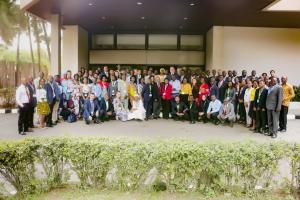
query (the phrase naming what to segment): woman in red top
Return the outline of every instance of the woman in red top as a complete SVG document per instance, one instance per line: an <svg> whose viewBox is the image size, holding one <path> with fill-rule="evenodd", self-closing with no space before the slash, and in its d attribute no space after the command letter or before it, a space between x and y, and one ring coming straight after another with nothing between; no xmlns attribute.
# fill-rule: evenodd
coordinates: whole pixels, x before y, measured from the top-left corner
<svg viewBox="0 0 300 200"><path fill-rule="evenodd" d="M169 79L168 81L167 77L162 85L161 90L162 104L163 118L168 120L170 111L171 106L172 92L172 85L169 84Z"/></svg>
<svg viewBox="0 0 300 200"><path fill-rule="evenodd" d="M199 93L198 98L198 104L201 105L202 97L203 95L208 96L209 96L209 87L204 78L202 77L201 76L200 81Z"/></svg>
<svg viewBox="0 0 300 200"><path fill-rule="evenodd" d="M104 97L108 92L109 83L107 82L107 78L106 76L102 76L101 78L102 79L98 81L99 86L100 84L101 92L101 98L105 98Z"/></svg>

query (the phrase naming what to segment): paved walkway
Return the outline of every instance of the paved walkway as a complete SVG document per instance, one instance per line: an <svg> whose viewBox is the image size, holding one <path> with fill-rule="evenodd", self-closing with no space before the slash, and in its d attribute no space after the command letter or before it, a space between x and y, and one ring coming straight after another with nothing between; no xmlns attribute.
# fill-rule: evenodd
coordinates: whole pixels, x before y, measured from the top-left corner
<svg viewBox="0 0 300 200"><path fill-rule="evenodd" d="M88 126L82 121L71 124L67 123L61 123L53 128L41 129L35 129L34 133L30 133L26 136L17 135L17 114L2 114L0 117L0 140L13 140L20 139L31 136L70 136L74 137L83 136L93 136L116 137L122 137L140 139L162 139L179 138L200 141L238 141L253 140L261 142L276 141L281 140L295 142L300 142L300 120L290 120L288 123L288 132L284 133L279 133L278 138L274 140L268 137L258 134L254 134L244 127L237 125L233 128L221 125L217 126L210 124L205 124L199 123L192 125L187 122L176 122L172 120L163 120L163 119L144 122L131 121L127 122L114 121L108 122L98 125L93 124Z"/></svg>

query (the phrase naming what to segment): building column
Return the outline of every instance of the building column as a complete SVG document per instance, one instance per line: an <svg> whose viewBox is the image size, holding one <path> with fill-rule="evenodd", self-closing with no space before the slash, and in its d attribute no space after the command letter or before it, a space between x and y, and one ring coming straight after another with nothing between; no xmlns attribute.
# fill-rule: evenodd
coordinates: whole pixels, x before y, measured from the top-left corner
<svg viewBox="0 0 300 200"><path fill-rule="evenodd" d="M81 67L88 68L89 60L88 38L88 32L79 26L77 25L66 25L64 26L62 44L63 44L62 57L62 73L64 73L68 70L71 70L73 74L77 73Z"/></svg>
<svg viewBox="0 0 300 200"><path fill-rule="evenodd" d="M214 26L207 32L206 37L206 69L222 69L224 64L224 27L220 26Z"/></svg>
<svg viewBox="0 0 300 200"><path fill-rule="evenodd" d="M50 16L51 30L51 57L50 64L51 68L50 71L52 75L61 75L61 18L60 14L54 14Z"/></svg>

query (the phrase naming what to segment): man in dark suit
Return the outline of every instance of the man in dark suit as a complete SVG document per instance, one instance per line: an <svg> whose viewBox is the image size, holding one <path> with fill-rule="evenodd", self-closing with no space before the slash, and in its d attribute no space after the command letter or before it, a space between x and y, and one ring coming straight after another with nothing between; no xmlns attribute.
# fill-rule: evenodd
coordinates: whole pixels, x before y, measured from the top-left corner
<svg viewBox="0 0 300 200"><path fill-rule="evenodd" d="M111 80L108 87L108 91L110 100L113 101L113 98L114 100L116 94L118 90L118 81L117 81L115 76L113 75L110 76Z"/></svg>
<svg viewBox="0 0 300 200"><path fill-rule="evenodd" d="M185 121L183 120L188 120L188 112L187 114L188 109L186 105L182 102L181 103L180 98L181 97L177 96L176 95L174 104L172 104L172 115L173 119L177 121L178 120Z"/></svg>
<svg viewBox="0 0 300 200"><path fill-rule="evenodd" d="M55 104L58 98L58 91L59 91L57 83L54 80L53 76L49 75L48 81L45 86L45 89L47 93L47 101L49 105L50 109L50 112L48 116L47 117L47 121L46 126L49 127L53 127L52 115L53 111L54 104Z"/></svg>
<svg viewBox="0 0 300 200"><path fill-rule="evenodd" d="M225 97L226 87L226 81L224 79L223 75L220 75L219 78L218 86L219 90L219 100L223 103Z"/></svg>
<svg viewBox="0 0 300 200"><path fill-rule="evenodd" d="M215 78L210 78L210 90L209 88L210 98L212 95L216 96L217 100L219 97L219 89L217 85L216 84Z"/></svg>
<svg viewBox="0 0 300 200"><path fill-rule="evenodd" d="M99 114L101 122L108 121L115 118L115 114L113 105L109 98L108 94L107 93L101 101L100 104L100 110Z"/></svg>
<svg viewBox="0 0 300 200"><path fill-rule="evenodd" d="M194 99L193 95L189 95L188 101L189 101L188 109L187 112L189 116L189 119L191 124L195 124L198 119L198 114L199 112L198 107Z"/></svg>
<svg viewBox="0 0 300 200"><path fill-rule="evenodd" d="M157 90L157 93L153 93L153 111L154 119L158 119L160 114L161 108L161 94L160 96L161 86L160 79L157 75L157 77L155 77L154 87L156 92Z"/></svg>
<svg viewBox="0 0 300 200"><path fill-rule="evenodd" d="M143 99L144 109L145 107L146 113L146 120L147 120L151 117L153 108L154 97L157 98L158 98L158 96L157 85L156 88L154 82L154 78L152 75L149 79L149 83L148 83L144 85L142 90L141 95Z"/></svg>
<svg viewBox="0 0 300 200"><path fill-rule="evenodd" d="M36 88L34 84L33 78L30 76L28 79L28 84L27 86L29 91L30 97L28 112L28 127L31 128L35 128L34 123L34 112L35 108L37 105L36 92Z"/></svg>
<svg viewBox="0 0 300 200"><path fill-rule="evenodd" d="M283 92L282 87L278 84L277 83L277 79L274 77L270 79L270 86L268 90L268 93L266 101L267 114L268 118L269 136L273 137L271 138L276 138L279 124L279 117L282 103L283 97Z"/></svg>
<svg viewBox="0 0 300 200"><path fill-rule="evenodd" d="M255 112L256 116L256 123L255 132L258 133L265 133L266 129L267 120L266 107L266 101L268 93L268 91L265 87L265 82L262 80L260 80L259 83L259 89L257 89L255 95L253 111Z"/></svg>
<svg viewBox="0 0 300 200"><path fill-rule="evenodd" d="M90 124L91 121L94 120L94 123L99 123L99 113L100 107L98 99L96 98L94 93L91 93L90 96L90 98L85 100L84 104L84 108L83 117L87 125Z"/></svg>

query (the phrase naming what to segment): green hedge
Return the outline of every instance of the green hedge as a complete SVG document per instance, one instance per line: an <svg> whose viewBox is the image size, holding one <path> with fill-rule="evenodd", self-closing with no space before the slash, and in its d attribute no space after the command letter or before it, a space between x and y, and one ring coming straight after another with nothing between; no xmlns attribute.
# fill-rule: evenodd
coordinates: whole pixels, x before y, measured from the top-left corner
<svg viewBox="0 0 300 200"><path fill-rule="evenodd" d="M290 161L292 177L288 184L289 189L299 188L300 180L300 144L270 143L261 144L252 142L238 143L200 143L189 141L141 141L118 139L94 138L48 138L42 139L32 138L21 141L13 142L0 142L0 174L15 187L19 195L49 190L67 183L70 178L70 170L74 170L78 176L81 188L91 187L103 189L115 189L124 191L135 190L161 190L165 189L171 192L192 191L198 191L208 195L218 194L227 192L239 194L244 193L248 194L254 191L256 185L260 185L266 188L274 184L275 175L278 171L279 161L283 159ZM42 165L47 178L40 179L35 176L36 164ZM147 184L144 182L150 178L154 179Z"/></svg>

